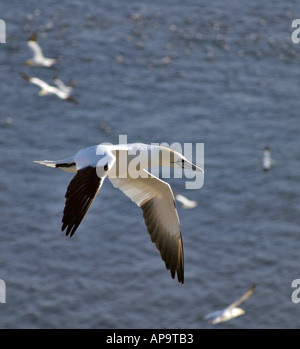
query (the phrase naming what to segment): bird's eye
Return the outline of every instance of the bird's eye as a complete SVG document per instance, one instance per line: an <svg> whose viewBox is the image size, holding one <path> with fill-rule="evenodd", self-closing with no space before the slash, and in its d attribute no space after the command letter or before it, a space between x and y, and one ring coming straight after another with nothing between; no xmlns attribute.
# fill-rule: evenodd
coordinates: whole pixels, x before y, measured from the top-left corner
<svg viewBox="0 0 300 349"><path fill-rule="evenodd" d="M184 163L185 163L184 159L182 159L182 168L184 168Z"/></svg>
<svg viewBox="0 0 300 349"><path fill-rule="evenodd" d="M107 171L108 169L108 164L105 164L104 167L104 171Z"/></svg>

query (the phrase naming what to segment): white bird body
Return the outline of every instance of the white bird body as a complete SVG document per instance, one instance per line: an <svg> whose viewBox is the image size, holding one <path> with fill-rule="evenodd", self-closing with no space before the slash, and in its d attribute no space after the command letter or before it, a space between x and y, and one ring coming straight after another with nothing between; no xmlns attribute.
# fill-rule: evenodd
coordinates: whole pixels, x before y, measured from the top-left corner
<svg viewBox="0 0 300 349"><path fill-rule="evenodd" d="M42 50L40 46L36 41L37 35L35 32L29 39L27 42L28 45L31 49L33 53L33 58L26 61L26 65L39 66L50 67L54 65L56 63L56 59L52 58L46 58L44 55Z"/></svg>
<svg viewBox="0 0 300 349"><path fill-rule="evenodd" d="M101 187L106 177L110 180L114 187L118 188L142 209L145 222L152 240L160 252L161 256L174 279L176 272L179 283L184 283L183 248L179 218L176 210L174 196L169 184L148 172L151 167L161 166L178 167L203 172L203 170L190 162L181 154L168 148L140 143L120 144L116 145L106 144L97 145L81 150L73 156L62 160L54 161L34 161L40 164L76 173L69 185L66 194L66 199L64 213L62 221L62 231L66 230L66 235L73 235L81 222Z"/></svg>
<svg viewBox="0 0 300 349"><path fill-rule="evenodd" d="M256 286L252 285L248 291L247 291L237 300L224 309L212 312L208 313L210 314L205 315L204 319L210 320L210 323L215 324L216 324L230 320L241 315L245 314L244 310L238 307L238 306L252 295L254 291Z"/></svg>
<svg viewBox="0 0 300 349"><path fill-rule="evenodd" d="M271 153L269 147L266 146L263 151L263 169L264 171L268 171L270 169L273 162L272 158L271 157Z"/></svg>

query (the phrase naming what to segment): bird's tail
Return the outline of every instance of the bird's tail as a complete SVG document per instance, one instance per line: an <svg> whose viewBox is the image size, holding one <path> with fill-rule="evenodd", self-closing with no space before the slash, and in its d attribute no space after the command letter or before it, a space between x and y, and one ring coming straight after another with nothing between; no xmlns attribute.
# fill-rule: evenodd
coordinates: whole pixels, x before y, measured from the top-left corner
<svg viewBox="0 0 300 349"><path fill-rule="evenodd" d="M34 161L34 162L39 164L54 168L59 168L65 171L70 172L76 172L76 164L73 157L72 157L61 160L53 161L49 160L37 161Z"/></svg>

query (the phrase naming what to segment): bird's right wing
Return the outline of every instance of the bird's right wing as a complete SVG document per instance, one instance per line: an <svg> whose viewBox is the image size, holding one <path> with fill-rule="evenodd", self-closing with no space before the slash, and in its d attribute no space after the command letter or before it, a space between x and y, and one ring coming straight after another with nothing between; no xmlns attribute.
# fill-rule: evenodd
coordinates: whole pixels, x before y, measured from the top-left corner
<svg viewBox="0 0 300 349"><path fill-rule="evenodd" d="M179 220L175 205L175 201L170 185L151 174L147 171L143 169L143 173L147 178L140 177L136 178L126 177L128 178L114 178L108 177L114 186L118 188L142 209L145 222L152 241L155 243L168 270L170 270L172 276L174 279L176 271L179 283L184 283L184 271L183 246Z"/></svg>

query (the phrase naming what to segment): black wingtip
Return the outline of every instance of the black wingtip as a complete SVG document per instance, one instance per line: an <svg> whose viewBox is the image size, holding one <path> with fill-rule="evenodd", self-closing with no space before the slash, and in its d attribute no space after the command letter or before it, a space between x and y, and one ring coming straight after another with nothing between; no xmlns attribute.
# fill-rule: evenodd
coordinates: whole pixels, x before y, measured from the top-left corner
<svg viewBox="0 0 300 349"><path fill-rule="evenodd" d="M184 254L183 243L181 234L180 232L180 237L179 242L180 240L179 249L179 256L178 260L177 275L179 283L184 284Z"/></svg>
<svg viewBox="0 0 300 349"><path fill-rule="evenodd" d="M178 281L180 284L184 284L184 274L183 270L177 270L177 277Z"/></svg>
<svg viewBox="0 0 300 349"><path fill-rule="evenodd" d="M78 227L78 225L68 225L65 223L64 222L61 228L62 233L67 227L67 231L66 229L65 234L66 237L70 237L71 238L74 234Z"/></svg>
<svg viewBox="0 0 300 349"><path fill-rule="evenodd" d="M77 229L78 225L74 226L73 226L71 230L70 228L69 234L70 239L74 234Z"/></svg>
<svg viewBox="0 0 300 349"><path fill-rule="evenodd" d="M177 274L178 281L180 284L184 284L184 280L183 276L179 276L179 274Z"/></svg>
<svg viewBox="0 0 300 349"><path fill-rule="evenodd" d="M177 279L180 284L184 284L184 274L183 257L183 250L181 251L182 255L182 258L179 259L179 266L178 264L177 269L170 269L170 271L172 279L176 279L175 278L177 272ZM166 263L167 270L169 268Z"/></svg>
<svg viewBox="0 0 300 349"><path fill-rule="evenodd" d="M177 279L180 284L184 284L184 272L183 267L182 265L178 266L179 267L175 270L176 269L171 269L168 267L166 263L167 270L168 269L170 269L170 271L170 272L172 279L175 279L177 273Z"/></svg>
<svg viewBox="0 0 300 349"><path fill-rule="evenodd" d="M21 72L20 75L21 77L27 81L29 81L30 80L30 76L25 73Z"/></svg>
<svg viewBox="0 0 300 349"><path fill-rule="evenodd" d="M79 104L77 100L71 97L69 97L64 100L72 103L76 105L78 105Z"/></svg>
<svg viewBox="0 0 300 349"><path fill-rule="evenodd" d="M36 41L37 39L37 32L32 33L31 35L28 39L28 41Z"/></svg>

